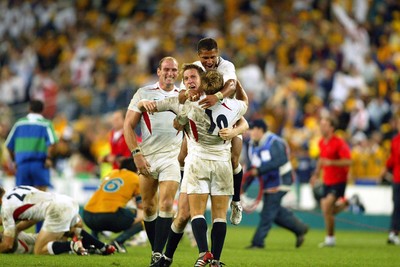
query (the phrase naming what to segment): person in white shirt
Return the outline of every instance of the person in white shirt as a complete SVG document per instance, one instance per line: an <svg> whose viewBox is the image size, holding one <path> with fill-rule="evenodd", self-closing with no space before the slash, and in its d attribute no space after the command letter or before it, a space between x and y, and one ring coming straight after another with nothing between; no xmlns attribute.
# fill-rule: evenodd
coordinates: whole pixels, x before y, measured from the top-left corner
<svg viewBox="0 0 400 267"><path fill-rule="evenodd" d="M213 266L220 266L220 258L226 233L226 214L228 207L228 201L233 192L233 187L231 157L231 138L241 132L232 129L238 120L242 118L247 109L247 97L242 89L238 94L238 98L246 101L228 98L205 110L200 106L199 102L186 101L184 105L180 107L178 98L173 98L157 101L150 101L142 100L137 106L143 108L150 112L171 110L180 113L177 117L177 123L185 127L188 145L188 154L185 160L185 169L181 187L181 192L179 202L178 215L171 229L175 234L175 250L188 219L187 199L189 200L190 214L192 218L192 227L198 246L200 254L195 266L202 266L211 262ZM183 66L183 79L187 88L196 89L197 98L204 99L207 95L216 93L223 88L223 77L218 71L211 70L202 75L200 89L199 82L202 70L196 64L188 64ZM208 252L207 237L207 224L204 216L208 195L211 195L213 228L211 233L212 251ZM169 266L172 262L171 256L167 250L164 260L168 263L160 266ZM188 91L185 98L189 97Z"/></svg>
<svg viewBox="0 0 400 267"><path fill-rule="evenodd" d="M201 67L204 71L215 70L219 71L223 76L224 86L221 90L214 94L206 95L199 103L202 108L206 109L217 104L222 98L232 97L237 89L238 84L235 67L233 63L219 56L218 43L212 38L203 38L198 42L197 49L199 60L192 63ZM242 138L241 135L232 138L231 159L233 170L234 192L231 204L231 211L230 222L234 225L240 224L242 217L242 208L240 200L240 192L243 175L242 167L239 160L242 149ZM185 144L184 142L179 159L182 167L183 165L183 159L186 157Z"/></svg>
<svg viewBox="0 0 400 267"><path fill-rule="evenodd" d="M160 62L157 71L159 79L157 83L140 88L133 97L129 105L124 124L124 132L125 140L131 152L138 170L140 179L140 185L143 204L145 229L152 248L152 255L151 266L157 266L162 256L162 252L168 237L168 232L172 222L173 214L173 204L180 180L180 169L178 160L178 156L183 136L176 131L173 127L173 121L176 115L170 112L150 114L147 112L141 112L136 104L142 99L161 100L169 97L178 96L179 88L175 86L175 82L178 76L178 63L176 59L172 57L164 57ZM137 125L140 125L142 136L142 143L139 145L136 138L135 129Z"/></svg>
<svg viewBox="0 0 400 267"><path fill-rule="evenodd" d="M94 241L95 247L99 249L105 255L111 254L115 252L115 248L111 246L94 239L89 233L82 229L83 225L82 220L79 215L79 208L78 203L68 196L55 193L45 192L30 186L18 186L7 193L0 185L1 222L4 230L0 246L0 253L13 252L16 240L21 232L39 221L43 221L43 225L34 242L33 253L37 255L49 254L54 255L69 252L73 252L79 255L87 255L88 253L80 239L85 239L89 242ZM66 237L72 237L72 241L60 241Z"/></svg>

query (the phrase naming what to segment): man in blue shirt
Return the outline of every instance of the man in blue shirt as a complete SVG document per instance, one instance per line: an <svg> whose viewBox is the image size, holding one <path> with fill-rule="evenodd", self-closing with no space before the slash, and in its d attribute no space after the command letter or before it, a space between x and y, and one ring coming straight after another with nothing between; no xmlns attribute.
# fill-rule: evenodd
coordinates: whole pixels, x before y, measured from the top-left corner
<svg viewBox="0 0 400 267"><path fill-rule="evenodd" d="M263 180L263 207L260 214L260 221L256 231L253 237L251 245L247 248L251 249L264 248L264 241L273 223L289 230L295 234L296 238L295 248L300 247L304 241L304 236L308 230L308 226L299 220L292 212L281 205L281 200L290 188L293 181L293 176L292 167L289 158L289 149L287 143L277 135L269 131L265 122L260 119L250 122L250 135L251 139L248 152L249 162L248 166L252 177L261 176ZM244 189L249 185L245 182Z"/></svg>

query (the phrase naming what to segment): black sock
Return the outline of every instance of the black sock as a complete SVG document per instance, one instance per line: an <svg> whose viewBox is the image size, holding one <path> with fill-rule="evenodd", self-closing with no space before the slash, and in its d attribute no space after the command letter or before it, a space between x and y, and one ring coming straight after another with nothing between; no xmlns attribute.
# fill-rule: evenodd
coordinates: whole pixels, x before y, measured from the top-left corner
<svg viewBox="0 0 400 267"><path fill-rule="evenodd" d="M163 250L168 238L169 230L171 226L172 221L172 217L165 218L163 217L158 217L157 220L156 224L157 234L155 237L154 246L154 252L158 252L162 253Z"/></svg>
<svg viewBox="0 0 400 267"><path fill-rule="evenodd" d="M91 235L86 231L82 229L81 233L82 239L82 244L85 249L87 249L91 246L89 245L93 245L97 248L100 249L104 247L105 245L105 244Z"/></svg>
<svg viewBox="0 0 400 267"><path fill-rule="evenodd" d="M155 238L155 234L156 224L157 219L156 219L152 221L144 221L145 229L146 232L150 243L151 245L152 251L154 251Z"/></svg>
<svg viewBox="0 0 400 267"><path fill-rule="evenodd" d="M131 227L121 233L115 240L116 241L121 244L122 244L128 239L138 233L143 229L142 223L140 222L133 224Z"/></svg>
<svg viewBox="0 0 400 267"><path fill-rule="evenodd" d="M181 239L183 235L183 233L176 233L170 229L168 238L164 255L172 259L174 254Z"/></svg>
<svg viewBox="0 0 400 267"><path fill-rule="evenodd" d="M220 259L223 247L226 234L227 228L226 222L215 222L214 221L213 226L211 233L211 252L216 260Z"/></svg>
<svg viewBox="0 0 400 267"><path fill-rule="evenodd" d="M238 173L233 175L234 193L233 198L232 196L232 201L236 201L236 202L240 201L241 184L242 182L243 174L243 170L242 170Z"/></svg>
<svg viewBox="0 0 400 267"><path fill-rule="evenodd" d="M64 253L71 251L71 241L67 241L63 242L59 241L54 241L52 245L52 249L54 254L56 255Z"/></svg>
<svg viewBox="0 0 400 267"><path fill-rule="evenodd" d="M207 234L207 223L204 217L198 217L191 221L192 225L192 230L198 246L199 252L200 253L208 251Z"/></svg>

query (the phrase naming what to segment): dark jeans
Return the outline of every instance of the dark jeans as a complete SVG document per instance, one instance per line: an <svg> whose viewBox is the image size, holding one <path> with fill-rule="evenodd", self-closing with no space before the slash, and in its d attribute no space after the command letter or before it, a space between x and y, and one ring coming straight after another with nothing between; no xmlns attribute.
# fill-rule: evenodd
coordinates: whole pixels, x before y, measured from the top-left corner
<svg viewBox="0 0 400 267"><path fill-rule="evenodd" d="M296 236L303 234L306 229L306 225L301 222L292 212L285 208L281 206L281 201L286 192L280 191L276 193L265 193L263 197L263 206L262 210L260 214L260 221L256 231L253 237L252 245L257 246L264 247L264 241L269 231L274 223L293 232Z"/></svg>
<svg viewBox="0 0 400 267"><path fill-rule="evenodd" d="M393 202L393 210L391 218L391 230L397 233L400 231L400 184L398 183L393 183L392 187L393 189L393 194L392 198Z"/></svg>

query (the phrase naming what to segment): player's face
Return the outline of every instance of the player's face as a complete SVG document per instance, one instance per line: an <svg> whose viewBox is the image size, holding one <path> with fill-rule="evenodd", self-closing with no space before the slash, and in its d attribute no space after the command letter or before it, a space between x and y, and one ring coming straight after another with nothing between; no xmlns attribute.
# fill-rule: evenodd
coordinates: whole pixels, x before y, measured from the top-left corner
<svg viewBox="0 0 400 267"><path fill-rule="evenodd" d="M167 59L162 62L161 66L157 70L157 74L159 77L159 82L162 89L165 89L165 87L173 87L178 76L178 66L177 62L171 59Z"/></svg>
<svg viewBox="0 0 400 267"><path fill-rule="evenodd" d="M320 127L321 135L324 137L328 137L334 130L332 126L329 121L330 120L325 119L321 119L320 122Z"/></svg>
<svg viewBox="0 0 400 267"><path fill-rule="evenodd" d="M218 50L214 49L210 50L206 50L202 49L198 54L199 58L201 63L206 70L206 71L215 69L217 68L218 56Z"/></svg>
<svg viewBox="0 0 400 267"><path fill-rule="evenodd" d="M201 81L200 76L197 70L195 69L189 69L183 72L183 82L185 86L186 89L195 90L196 90L200 87Z"/></svg>

